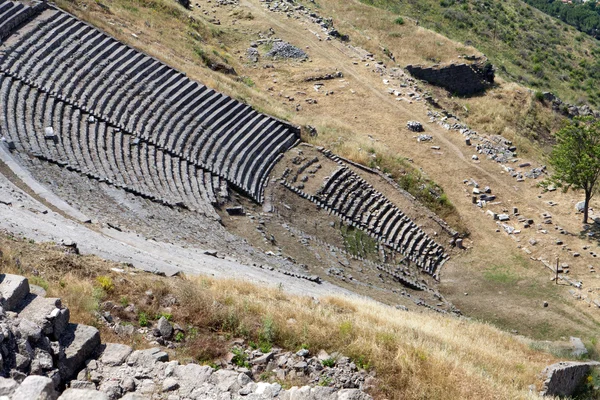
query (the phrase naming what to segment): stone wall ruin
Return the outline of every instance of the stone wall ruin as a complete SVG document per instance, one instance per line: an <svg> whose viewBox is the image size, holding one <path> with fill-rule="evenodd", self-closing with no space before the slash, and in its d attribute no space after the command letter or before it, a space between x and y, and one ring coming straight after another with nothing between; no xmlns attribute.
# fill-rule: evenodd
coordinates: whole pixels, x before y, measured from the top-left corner
<svg viewBox="0 0 600 400"><path fill-rule="evenodd" d="M426 67L409 65L405 67L411 75L418 79L423 80L431 84L442 87L454 94L465 96L476 94L484 91L493 85L494 79L494 74L493 67L489 64L482 65L476 64L466 64L452 64L445 66L438 66Z"/></svg>

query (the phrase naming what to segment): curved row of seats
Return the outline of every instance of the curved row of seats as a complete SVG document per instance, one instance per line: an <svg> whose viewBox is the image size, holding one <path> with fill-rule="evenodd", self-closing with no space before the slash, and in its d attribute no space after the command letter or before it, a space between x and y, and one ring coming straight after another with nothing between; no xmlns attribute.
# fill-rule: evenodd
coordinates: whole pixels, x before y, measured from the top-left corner
<svg viewBox="0 0 600 400"><path fill-rule="evenodd" d="M314 196L307 196L307 198L338 214L351 224L364 230L387 245L404 254L426 272L434 276L447 257L443 248L434 241L409 218L392 203L363 179L347 167L340 167L331 174Z"/></svg>
<svg viewBox="0 0 600 400"><path fill-rule="evenodd" d="M158 148L147 144L103 121L97 120L80 109L20 81L0 73L0 109L5 116L1 121L2 132L23 149L38 157L94 178L168 205L179 205L215 217L216 213L209 203L217 203L217 197L227 192L219 177L188 162L171 156Z"/></svg>
<svg viewBox="0 0 600 400"><path fill-rule="evenodd" d="M23 23L32 18L41 11L46 7L42 3L34 2L32 6L17 2L4 0L0 0L0 41L11 34L13 30Z"/></svg>
<svg viewBox="0 0 600 400"><path fill-rule="evenodd" d="M248 106L189 79L183 74L148 56L123 44L79 20L59 10L44 12L44 18L36 18L37 27L26 32L10 47L0 48L5 53L0 58L0 69L23 79L30 79L33 84L58 97L74 102L83 110L98 116L175 156L183 158L226 179L257 201L262 203L262 194L270 171L279 156L297 143L299 136L297 129L281 121L257 112Z"/></svg>

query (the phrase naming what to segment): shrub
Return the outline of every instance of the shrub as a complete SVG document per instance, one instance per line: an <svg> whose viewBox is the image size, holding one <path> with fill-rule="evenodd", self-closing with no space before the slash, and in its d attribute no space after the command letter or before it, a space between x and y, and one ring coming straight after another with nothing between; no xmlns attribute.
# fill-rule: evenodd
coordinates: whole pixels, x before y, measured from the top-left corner
<svg viewBox="0 0 600 400"><path fill-rule="evenodd" d="M114 285L112 279L108 276L98 276L96 280L97 280L97 282L104 291L108 293L112 292L114 289Z"/></svg>
<svg viewBox="0 0 600 400"><path fill-rule="evenodd" d="M401 17L397 17L394 22L395 24L400 25L404 25L405 22L403 18Z"/></svg>

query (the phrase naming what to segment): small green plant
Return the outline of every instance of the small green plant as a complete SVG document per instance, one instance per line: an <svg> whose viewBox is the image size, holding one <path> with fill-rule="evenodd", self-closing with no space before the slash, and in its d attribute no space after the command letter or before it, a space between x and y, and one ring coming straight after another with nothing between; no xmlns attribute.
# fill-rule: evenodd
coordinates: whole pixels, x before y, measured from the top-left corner
<svg viewBox="0 0 600 400"><path fill-rule="evenodd" d="M156 321L157 320L158 320L162 317L164 317L167 321L171 321L172 317L172 314L163 312L159 313L155 316Z"/></svg>
<svg viewBox="0 0 600 400"><path fill-rule="evenodd" d="M400 25L404 25L405 22L403 18L401 17L397 17L394 21L395 24Z"/></svg>
<svg viewBox="0 0 600 400"><path fill-rule="evenodd" d="M149 322L147 314L144 312L140 312L138 316L138 322L141 327L147 327L149 324Z"/></svg>
<svg viewBox="0 0 600 400"><path fill-rule="evenodd" d="M258 344L252 341L249 341L248 343L249 347L255 350L259 348Z"/></svg>
<svg viewBox="0 0 600 400"><path fill-rule="evenodd" d="M247 360L247 356L243 350L239 348L234 348L233 347L232 352L234 355L232 359L232 363L240 367L250 368L250 366Z"/></svg>
<svg viewBox="0 0 600 400"><path fill-rule="evenodd" d="M371 368L371 364L368 362L364 356L360 356L354 360L354 362L358 368L368 370Z"/></svg>
<svg viewBox="0 0 600 400"><path fill-rule="evenodd" d="M175 341L178 342L182 342L184 340L185 336L183 332L179 331L180 332L177 332L174 338Z"/></svg>
<svg viewBox="0 0 600 400"><path fill-rule="evenodd" d="M242 78L241 76L241 80L246 86L250 87L254 87L255 85L255 83L250 77L244 76Z"/></svg>
<svg viewBox="0 0 600 400"><path fill-rule="evenodd" d="M275 341L276 329L275 324L273 319L271 315L264 317L261 329L259 335L261 346L265 343L271 344Z"/></svg>
<svg viewBox="0 0 600 400"><path fill-rule="evenodd" d="M322 365L326 367L330 367L330 368L335 366L335 359L330 357L330 358L323 360L322 361Z"/></svg>
<svg viewBox="0 0 600 400"><path fill-rule="evenodd" d="M126 296L122 296L119 301L120 305L123 307L127 307L129 304L129 300Z"/></svg>
<svg viewBox="0 0 600 400"><path fill-rule="evenodd" d="M272 344L267 342L261 342L259 348L262 353L268 353L270 352L272 348Z"/></svg>
<svg viewBox="0 0 600 400"><path fill-rule="evenodd" d="M326 387L331 385L332 379L331 377L324 376L323 378L322 376L318 384L320 386Z"/></svg>
<svg viewBox="0 0 600 400"><path fill-rule="evenodd" d="M109 276L98 276L96 279L97 282L104 291L108 293L112 292L114 289L114 284L112 280Z"/></svg>

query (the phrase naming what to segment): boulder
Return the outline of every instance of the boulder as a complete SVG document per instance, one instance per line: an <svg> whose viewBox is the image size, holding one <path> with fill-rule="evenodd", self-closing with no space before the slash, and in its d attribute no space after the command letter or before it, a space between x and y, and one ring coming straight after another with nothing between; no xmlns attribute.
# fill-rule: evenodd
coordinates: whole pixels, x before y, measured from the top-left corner
<svg viewBox="0 0 600 400"><path fill-rule="evenodd" d="M157 328L160 333L160 335L165 339L170 339L173 333L173 328L166 318L163 315L159 320L157 324Z"/></svg>
<svg viewBox="0 0 600 400"><path fill-rule="evenodd" d="M100 360L103 364L110 366L118 366L123 364L132 352L133 350L130 346L119 344L110 343L106 344L102 353Z"/></svg>
<svg viewBox="0 0 600 400"><path fill-rule="evenodd" d="M64 331L68 324L69 316L68 310L62 308L60 299L56 298L46 298L30 294L25 298L16 311L19 313L19 317L33 322L41 328L44 334L49 336L54 340L58 340Z"/></svg>
<svg viewBox="0 0 600 400"><path fill-rule="evenodd" d="M584 356L588 354L588 352L585 346L580 338L574 337L570 337L570 342L573 347L571 354L576 357L580 357Z"/></svg>
<svg viewBox="0 0 600 400"><path fill-rule="evenodd" d="M50 378L42 376L32 375L25 378L19 387L15 391L12 397L13 399L36 400L55 400L58 398L54 388L54 382Z"/></svg>
<svg viewBox="0 0 600 400"><path fill-rule="evenodd" d="M0 274L0 297L4 298L3 306L6 311L15 311L23 299L28 295L30 290L27 278L21 276L9 274Z"/></svg>
<svg viewBox="0 0 600 400"><path fill-rule="evenodd" d="M0 377L0 396L11 396L17 388L18 384L15 380L6 378Z"/></svg>
<svg viewBox="0 0 600 400"><path fill-rule="evenodd" d="M271 352L270 352L250 361L251 364L254 365L259 365L266 364L271 360L274 358L274 354Z"/></svg>
<svg viewBox="0 0 600 400"><path fill-rule="evenodd" d="M153 368L154 364L158 362L164 362L168 361L168 354L164 352L159 348L152 348L145 350L139 350L133 351L127 359L127 364L131 366L136 365L140 367L149 368Z"/></svg>
<svg viewBox="0 0 600 400"><path fill-rule="evenodd" d="M60 338L59 343L61 351L58 360L58 366L63 379L70 379L83 367L86 360L90 358L97 350L100 345L100 336L98 330L94 327L78 324L69 324L66 331Z"/></svg>

